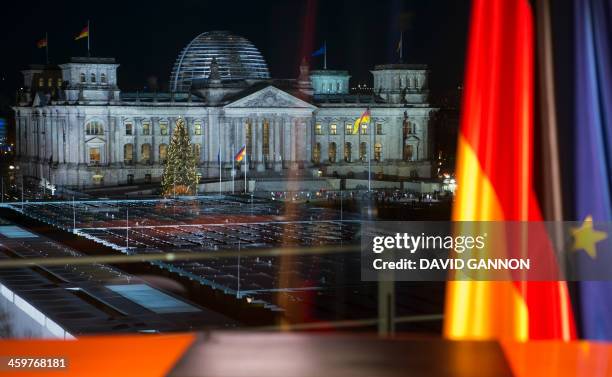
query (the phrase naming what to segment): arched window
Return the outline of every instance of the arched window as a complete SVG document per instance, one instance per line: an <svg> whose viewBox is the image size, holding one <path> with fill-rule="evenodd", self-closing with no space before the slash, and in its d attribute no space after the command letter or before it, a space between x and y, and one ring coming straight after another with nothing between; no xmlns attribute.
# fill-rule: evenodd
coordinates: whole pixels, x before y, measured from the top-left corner
<svg viewBox="0 0 612 377"><path fill-rule="evenodd" d="M106 84L107 82L106 78L106 74L105 73L101 73L100 78L100 80L102 84Z"/></svg>
<svg viewBox="0 0 612 377"><path fill-rule="evenodd" d="M159 147L159 158L160 162L165 163L167 159L167 144L160 144Z"/></svg>
<svg viewBox="0 0 612 377"><path fill-rule="evenodd" d="M151 154L151 145L147 143L141 145L141 162L144 163L150 163L151 159L150 160Z"/></svg>
<svg viewBox="0 0 612 377"><path fill-rule="evenodd" d="M96 83L96 77L95 73L91 73L91 81L90 79L91 83Z"/></svg>
<svg viewBox="0 0 612 377"><path fill-rule="evenodd" d="M334 142L330 142L328 148L328 154L329 162L331 163L335 163L336 161L336 148L337 150L336 143Z"/></svg>
<svg viewBox="0 0 612 377"><path fill-rule="evenodd" d="M359 159L364 162L367 160L367 143L365 142L361 142L360 144L359 155Z"/></svg>
<svg viewBox="0 0 612 377"><path fill-rule="evenodd" d="M350 142L346 142L344 146L344 158L345 162L351 162L352 158L352 145Z"/></svg>
<svg viewBox="0 0 612 377"><path fill-rule="evenodd" d="M103 126L100 122L96 121L92 121L86 124L86 135L103 135L104 131Z"/></svg>
<svg viewBox="0 0 612 377"><path fill-rule="evenodd" d="M195 122L194 125L194 135L201 135L202 133L202 126L201 122Z"/></svg>
<svg viewBox="0 0 612 377"><path fill-rule="evenodd" d="M382 145L381 143L377 143L375 144L374 153L374 159L379 162L382 161Z"/></svg>
<svg viewBox="0 0 612 377"><path fill-rule="evenodd" d="M314 146L312 157L313 162L318 164L319 162L320 164L321 152L321 144L317 142Z"/></svg>
<svg viewBox="0 0 612 377"><path fill-rule="evenodd" d="M127 164L132 164L133 162L133 144L129 143L124 145L124 163Z"/></svg>
<svg viewBox="0 0 612 377"><path fill-rule="evenodd" d="M80 73L80 81L81 83L85 83L86 82L86 78L85 73Z"/></svg>
<svg viewBox="0 0 612 377"><path fill-rule="evenodd" d="M194 156L196 160L196 162L198 162L200 161L201 149L201 144L197 143L196 143L192 145Z"/></svg>

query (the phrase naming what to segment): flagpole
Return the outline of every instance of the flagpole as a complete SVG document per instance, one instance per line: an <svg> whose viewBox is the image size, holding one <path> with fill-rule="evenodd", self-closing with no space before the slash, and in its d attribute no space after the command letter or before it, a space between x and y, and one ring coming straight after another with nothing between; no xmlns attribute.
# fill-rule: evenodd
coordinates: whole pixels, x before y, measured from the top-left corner
<svg viewBox="0 0 612 377"><path fill-rule="evenodd" d="M327 50L326 39L324 42L324 70L327 70Z"/></svg>
<svg viewBox="0 0 612 377"><path fill-rule="evenodd" d="M400 36L400 63L403 63L403 31L402 29Z"/></svg>
<svg viewBox="0 0 612 377"><path fill-rule="evenodd" d="M87 23L87 52L89 58L90 56L90 36L91 32L90 27L90 20L88 20Z"/></svg>
<svg viewBox="0 0 612 377"><path fill-rule="evenodd" d="M245 195L247 192L247 169L248 165L247 161L248 155L248 149L246 141L245 144L245 155L243 161L244 159L244 181Z"/></svg>
<svg viewBox="0 0 612 377"><path fill-rule="evenodd" d="M46 31L45 35L45 39L46 43L45 47L46 55L46 64L49 64L49 45L48 34Z"/></svg>
<svg viewBox="0 0 612 377"><path fill-rule="evenodd" d="M222 180L222 168L221 145L221 139L220 135L221 131L221 124L219 124L218 141L219 149L218 153L219 171L219 195L221 195L222 189L221 190Z"/></svg>
<svg viewBox="0 0 612 377"><path fill-rule="evenodd" d="M372 150L372 131L369 126L370 122L368 120L368 130L370 134L369 136L370 141L369 144L368 163L368 192L371 192L371 170Z"/></svg>
<svg viewBox="0 0 612 377"><path fill-rule="evenodd" d="M235 188L235 177L236 173L235 168L235 158L233 158L232 161L232 174L231 172L232 178L232 194L234 194ZM232 143L232 154L234 150L235 152L235 145L236 144Z"/></svg>

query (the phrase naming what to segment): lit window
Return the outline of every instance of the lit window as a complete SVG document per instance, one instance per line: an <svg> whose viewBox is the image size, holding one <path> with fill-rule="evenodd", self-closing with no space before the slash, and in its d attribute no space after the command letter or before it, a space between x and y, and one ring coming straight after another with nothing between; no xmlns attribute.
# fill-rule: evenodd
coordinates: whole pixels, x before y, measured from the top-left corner
<svg viewBox="0 0 612 377"><path fill-rule="evenodd" d="M87 123L86 128L86 135L101 135L105 132L103 130L103 126L100 122L94 121Z"/></svg>
<svg viewBox="0 0 612 377"><path fill-rule="evenodd" d="M93 165L96 165L100 163L100 149L99 147L95 147L93 148L89 148L89 163Z"/></svg>
<svg viewBox="0 0 612 377"><path fill-rule="evenodd" d="M351 162L352 160L352 145L350 142L346 142L344 148L344 158L345 162Z"/></svg>
<svg viewBox="0 0 612 377"><path fill-rule="evenodd" d="M195 157L197 161L199 161L201 152L201 145L197 143L195 144L193 144L193 149L194 157Z"/></svg>
<svg viewBox="0 0 612 377"><path fill-rule="evenodd" d="M86 81L86 77L84 73L81 73L80 76L80 81L81 83L85 83Z"/></svg>
<svg viewBox="0 0 612 377"><path fill-rule="evenodd" d="M315 133L316 135L320 135L324 134L322 132L322 128L321 124L316 124L315 127Z"/></svg>
<svg viewBox="0 0 612 377"><path fill-rule="evenodd" d="M168 123L165 121L161 122L160 123L160 134L163 135L168 135Z"/></svg>
<svg viewBox="0 0 612 377"><path fill-rule="evenodd" d="M58 78L57 81L57 86L60 87L63 85L63 81L62 78Z"/></svg>
<svg viewBox="0 0 612 377"><path fill-rule="evenodd" d="M142 124L142 135L150 135L151 128L150 127L150 123L146 122Z"/></svg>
<svg viewBox="0 0 612 377"><path fill-rule="evenodd" d="M336 135L337 133L337 125L335 124L331 124L330 127L330 135Z"/></svg>
<svg viewBox="0 0 612 377"><path fill-rule="evenodd" d="M201 135L202 133L202 126L200 122L196 122L194 125L194 135Z"/></svg>
<svg viewBox="0 0 612 377"><path fill-rule="evenodd" d="M93 83L97 82L96 81L96 77L95 73L91 73L91 80L89 80Z"/></svg>
<svg viewBox="0 0 612 377"><path fill-rule="evenodd" d="M383 133L383 129L382 124L376 124L376 134L378 135L382 135Z"/></svg>
<svg viewBox="0 0 612 377"><path fill-rule="evenodd" d="M414 150L413 145L407 144L408 145L404 145L403 156L403 160L406 161L413 161L414 155Z"/></svg>
<svg viewBox="0 0 612 377"><path fill-rule="evenodd" d="M43 78L39 78L38 82L38 86L41 87L45 86L44 85L44 80Z"/></svg>
<svg viewBox="0 0 612 377"><path fill-rule="evenodd" d="M314 163L318 163L320 162L321 152L321 145L320 143L316 143L314 147L313 152L312 158Z"/></svg>
<svg viewBox="0 0 612 377"><path fill-rule="evenodd" d="M382 157L382 145L381 143L377 143L375 144L374 155L374 159L379 162L381 161Z"/></svg>
<svg viewBox="0 0 612 377"><path fill-rule="evenodd" d="M368 133L368 124L366 123L362 123L361 126L361 134L363 135L367 135Z"/></svg>
<svg viewBox="0 0 612 377"><path fill-rule="evenodd" d="M102 84L106 84L107 82L105 73L102 73L100 77L100 80Z"/></svg>
<svg viewBox="0 0 612 377"><path fill-rule="evenodd" d="M332 142L333 143L329 143L328 150L328 156L329 162L334 163L336 162L336 143Z"/></svg>
<svg viewBox="0 0 612 377"><path fill-rule="evenodd" d="M131 136L132 134L133 136L133 125L130 123L126 123L125 126L125 135Z"/></svg>
<svg viewBox="0 0 612 377"><path fill-rule="evenodd" d="M345 134L347 135L351 135L353 132L353 124L349 123L346 123L345 126Z"/></svg>
<svg viewBox="0 0 612 377"><path fill-rule="evenodd" d="M129 143L124 145L124 163L127 164L132 164L133 160L133 144Z"/></svg>
<svg viewBox="0 0 612 377"><path fill-rule="evenodd" d="M146 143L141 146L141 162L144 163L150 163L151 147L151 145L147 143Z"/></svg>
<svg viewBox="0 0 612 377"><path fill-rule="evenodd" d="M364 162L367 160L367 143L365 142L361 142L363 143L360 143L359 155L359 159Z"/></svg>
<svg viewBox="0 0 612 377"><path fill-rule="evenodd" d="M160 162L164 163L166 161L167 157L167 144L160 144L159 147L159 158Z"/></svg>
<svg viewBox="0 0 612 377"><path fill-rule="evenodd" d="M53 78L48 78L47 86L50 87L54 86L53 85Z"/></svg>

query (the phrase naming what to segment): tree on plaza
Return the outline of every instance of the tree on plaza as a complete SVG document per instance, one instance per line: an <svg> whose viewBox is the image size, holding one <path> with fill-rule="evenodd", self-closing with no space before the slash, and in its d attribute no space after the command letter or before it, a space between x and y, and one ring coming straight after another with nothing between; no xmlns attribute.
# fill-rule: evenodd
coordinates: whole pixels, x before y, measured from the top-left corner
<svg viewBox="0 0 612 377"><path fill-rule="evenodd" d="M176 122L171 141L168 150L162 178L162 194L166 197L177 195L192 195L196 193L196 187L198 178L196 168L196 160L184 119L180 116Z"/></svg>

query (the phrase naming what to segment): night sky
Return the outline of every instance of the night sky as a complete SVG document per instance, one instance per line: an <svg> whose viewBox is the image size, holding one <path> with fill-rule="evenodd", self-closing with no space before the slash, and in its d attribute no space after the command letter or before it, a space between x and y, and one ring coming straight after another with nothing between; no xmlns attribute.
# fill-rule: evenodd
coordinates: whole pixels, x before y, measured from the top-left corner
<svg viewBox="0 0 612 377"><path fill-rule="evenodd" d="M91 20L92 56L115 57L119 64L119 85L123 91L142 90L150 77L157 77L162 89L166 88L171 68L180 50L199 33L212 30L229 30L252 41L262 52L274 78L296 78L300 59L317 49L327 40L329 69L347 69L353 77L351 84L370 83L371 77L368 71L376 64L397 62L398 57L395 51L399 37L400 24L405 29L404 60L409 63L427 63L432 70L431 85L433 90L448 91L460 84L463 72L469 8L468 0L431 0L427 1L375 0L365 1L305 0L209 1L200 0L178 1L35 1L4 2L0 27L2 54L0 65L1 93L12 97L21 79L19 71L32 63L44 63L44 49L37 49L34 43L48 32L51 63L59 64L67 61L69 56L86 56L86 40L74 41L74 36ZM323 59L313 58L312 68L321 68ZM411 18L412 22L399 21Z"/></svg>

